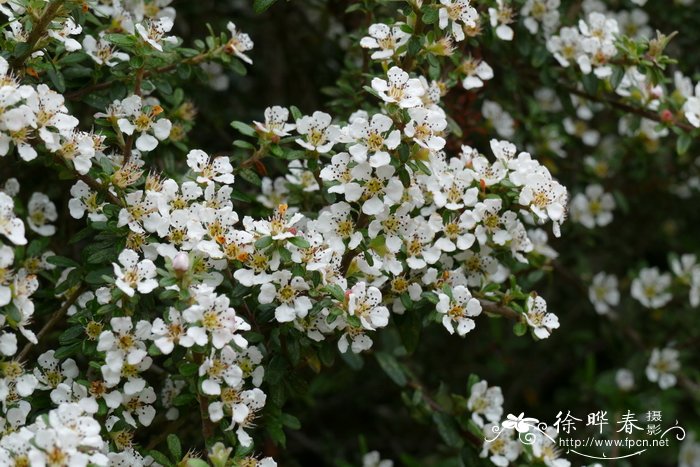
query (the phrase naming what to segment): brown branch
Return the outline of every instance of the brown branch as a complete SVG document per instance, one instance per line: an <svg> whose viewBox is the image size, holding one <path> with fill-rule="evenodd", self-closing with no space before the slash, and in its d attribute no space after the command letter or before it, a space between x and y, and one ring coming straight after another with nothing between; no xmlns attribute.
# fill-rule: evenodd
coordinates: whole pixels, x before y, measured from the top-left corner
<svg viewBox="0 0 700 467"><path fill-rule="evenodd" d="M696 130L692 125L681 121L673 120L669 122L662 119L661 115L649 110L631 105L614 98L592 95L573 87L560 83L559 86L570 93L588 100L605 104L622 111L640 116L660 123L673 125L687 132Z"/></svg>
<svg viewBox="0 0 700 467"><path fill-rule="evenodd" d="M494 302L483 299L479 299L483 311L488 312L486 313L496 314L512 320L519 321L522 319L522 315L514 310L504 305L499 304Z"/></svg>
<svg viewBox="0 0 700 467"><path fill-rule="evenodd" d="M27 44L27 50L11 61L13 68L17 69L22 67L27 58L32 54L37 43L42 37L46 31L50 23L56 16L58 12L65 2L65 0L53 0L47 5L42 14L34 25L29 35L25 44Z"/></svg>
<svg viewBox="0 0 700 467"><path fill-rule="evenodd" d="M210 56L217 52L220 52L221 48L217 48L208 52L202 53L193 57L187 58L181 61L150 70L143 70L141 74L135 77L136 81L135 85L139 85L134 87L140 90L140 81L151 76L170 72L176 69L179 65L184 64L195 65L204 61ZM90 85L72 92L64 94L67 100L76 100L83 96L91 93L109 88L118 82L132 77L129 74L128 76Z"/></svg>
<svg viewBox="0 0 700 467"><path fill-rule="evenodd" d="M71 307L83 292L85 290L85 286L81 284L64 303L59 310L56 311L36 335L37 341L38 343L58 322L62 321L69 308ZM18 361L23 361L28 355L34 344L30 342L28 342L21 351L17 358Z"/></svg>

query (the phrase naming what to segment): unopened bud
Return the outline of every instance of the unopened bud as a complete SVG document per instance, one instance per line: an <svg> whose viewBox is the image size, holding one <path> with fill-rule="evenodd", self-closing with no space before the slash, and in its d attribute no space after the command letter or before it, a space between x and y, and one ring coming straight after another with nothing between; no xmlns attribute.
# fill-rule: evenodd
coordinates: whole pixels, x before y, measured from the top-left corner
<svg viewBox="0 0 700 467"><path fill-rule="evenodd" d="M208 456L213 465L217 467L222 467L226 465L229 458L232 452L232 448L227 448L222 442L218 442L212 446L211 451Z"/></svg>
<svg viewBox="0 0 700 467"><path fill-rule="evenodd" d="M660 117L663 123L669 123L673 121L673 114L669 109L665 109L661 112Z"/></svg>
<svg viewBox="0 0 700 467"><path fill-rule="evenodd" d="M179 252L173 259L173 268L179 275L183 273L188 271L190 265L189 256L183 252Z"/></svg>

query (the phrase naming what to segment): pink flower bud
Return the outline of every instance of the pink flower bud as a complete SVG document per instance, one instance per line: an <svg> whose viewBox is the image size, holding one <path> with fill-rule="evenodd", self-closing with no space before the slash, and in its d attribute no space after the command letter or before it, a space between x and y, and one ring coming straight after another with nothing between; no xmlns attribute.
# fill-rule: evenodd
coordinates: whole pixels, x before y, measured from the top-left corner
<svg viewBox="0 0 700 467"><path fill-rule="evenodd" d="M186 272L189 268L189 257L185 252L180 252L174 257L173 262L173 267L176 272Z"/></svg>

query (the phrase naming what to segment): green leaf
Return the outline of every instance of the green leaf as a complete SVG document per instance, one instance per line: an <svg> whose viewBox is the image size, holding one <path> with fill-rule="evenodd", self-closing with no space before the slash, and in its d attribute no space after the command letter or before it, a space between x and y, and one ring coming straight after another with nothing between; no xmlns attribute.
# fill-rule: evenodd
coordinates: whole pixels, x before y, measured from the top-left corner
<svg viewBox="0 0 700 467"><path fill-rule="evenodd" d="M676 142L676 150L679 155L683 155L687 153L691 145L692 141L692 136L688 133L683 132L678 138Z"/></svg>
<svg viewBox="0 0 700 467"><path fill-rule="evenodd" d="M262 186L262 181L259 176L256 172L250 169L244 169L239 171L239 175L245 180L254 185L258 186Z"/></svg>
<svg viewBox="0 0 700 467"><path fill-rule="evenodd" d="M397 327L403 344L409 354L415 351L419 342L422 329L422 321L420 313L418 313L419 310L406 311L402 316L396 316Z"/></svg>
<svg viewBox="0 0 700 467"><path fill-rule="evenodd" d="M290 414L283 414L282 417L282 421L283 425L291 429L295 430L299 430L301 427L301 423L298 418Z"/></svg>
<svg viewBox="0 0 700 467"><path fill-rule="evenodd" d="M80 264L69 258L64 257L56 255L47 258L47 262L54 265L67 268L70 267L80 267Z"/></svg>
<svg viewBox="0 0 700 467"><path fill-rule="evenodd" d="M168 448L171 454L173 459L178 460L182 459L182 452L180 440L178 439L177 435L173 434L169 434L167 437Z"/></svg>
<svg viewBox="0 0 700 467"><path fill-rule="evenodd" d="M165 466L172 466L173 464L164 454L158 451L153 450L149 452L150 456L158 463Z"/></svg>
<svg viewBox="0 0 700 467"><path fill-rule="evenodd" d="M243 122L238 121L234 121L230 123L232 127L241 133L247 136L255 136L256 132L254 128L247 124Z"/></svg>
<svg viewBox="0 0 700 467"><path fill-rule="evenodd" d="M198 367L198 365L194 363L183 363L185 364L178 365L178 371L181 375L186 376L191 376L197 373Z"/></svg>
<svg viewBox="0 0 700 467"><path fill-rule="evenodd" d="M450 447L460 447L463 443L462 438L460 435L456 424L452 417L447 414L439 412L434 412L432 418L437 427L439 433L444 442Z"/></svg>
<svg viewBox="0 0 700 467"><path fill-rule="evenodd" d="M528 328L527 324L522 322L517 322L513 327L513 331L515 335L520 337L521 336L525 335L527 332Z"/></svg>
<svg viewBox="0 0 700 467"><path fill-rule="evenodd" d="M389 377L398 385L404 387L407 383L407 379L401 367L395 357L386 352L377 352L375 356L380 366Z"/></svg>
<svg viewBox="0 0 700 467"><path fill-rule="evenodd" d="M50 68L47 70L47 74L56 91L60 93L65 92L66 88L65 78L61 72L54 68Z"/></svg>
<svg viewBox="0 0 700 467"><path fill-rule="evenodd" d="M119 46L128 47L132 47L136 44L136 40L135 36L133 36L122 34L106 34L104 37L107 41Z"/></svg>
<svg viewBox="0 0 700 467"><path fill-rule="evenodd" d="M273 240L271 236L266 236L261 238L255 242L255 246L256 248L261 250L266 248L272 244Z"/></svg>
<svg viewBox="0 0 700 467"><path fill-rule="evenodd" d="M255 0L253 6L255 12L259 14L262 13L272 6L278 0Z"/></svg>
<svg viewBox="0 0 700 467"><path fill-rule="evenodd" d="M288 239L288 241L299 248L305 249L310 247L311 246L309 242L305 239L301 237L293 237Z"/></svg>
<svg viewBox="0 0 700 467"><path fill-rule="evenodd" d="M422 21L426 24L431 24L435 23L438 19L439 14L438 13L438 9L433 7L432 5L427 5L423 10Z"/></svg>
<svg viewBox="0 0 700 467"><path fill-rule="evenodd" d="M201 459L190 458L187 463L187 467L210 467L209 463Z"/></svg>

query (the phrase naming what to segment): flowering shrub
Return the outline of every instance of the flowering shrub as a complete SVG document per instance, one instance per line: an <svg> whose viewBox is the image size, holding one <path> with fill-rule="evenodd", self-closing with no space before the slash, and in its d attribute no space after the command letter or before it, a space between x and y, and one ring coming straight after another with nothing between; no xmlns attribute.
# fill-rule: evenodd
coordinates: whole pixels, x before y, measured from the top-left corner
<svg viewBox="0 0 700 467"><path fill-rule="evenodd" d="M679 21L693 0L676 0L678 15L654 16L675 6L643 1L488 0L293 2L262 0L236 5L160 0L11 0L0 4L5 21L0 60L0 465L161 465L165 466L392 465L391 457L409 465L568 465L575 460L556 443L560 425L528 434L526 413L551 419L559 412L653 410L696 431L700 376L696 368L698 332L693 308L700 304L700 273L695 226L700 166L692 156L700 126L700 88L688 75L698 63L675 61L698 38ZM257 45L270 20L325 24L312 49L285 52L290 64L315 57L321 89L269 103L245 74L263 80L284 70ZM700 464L700 447L691 433L675 450L646 453L649 463ZM241 114L229 116L229 101Z"/></svg>

